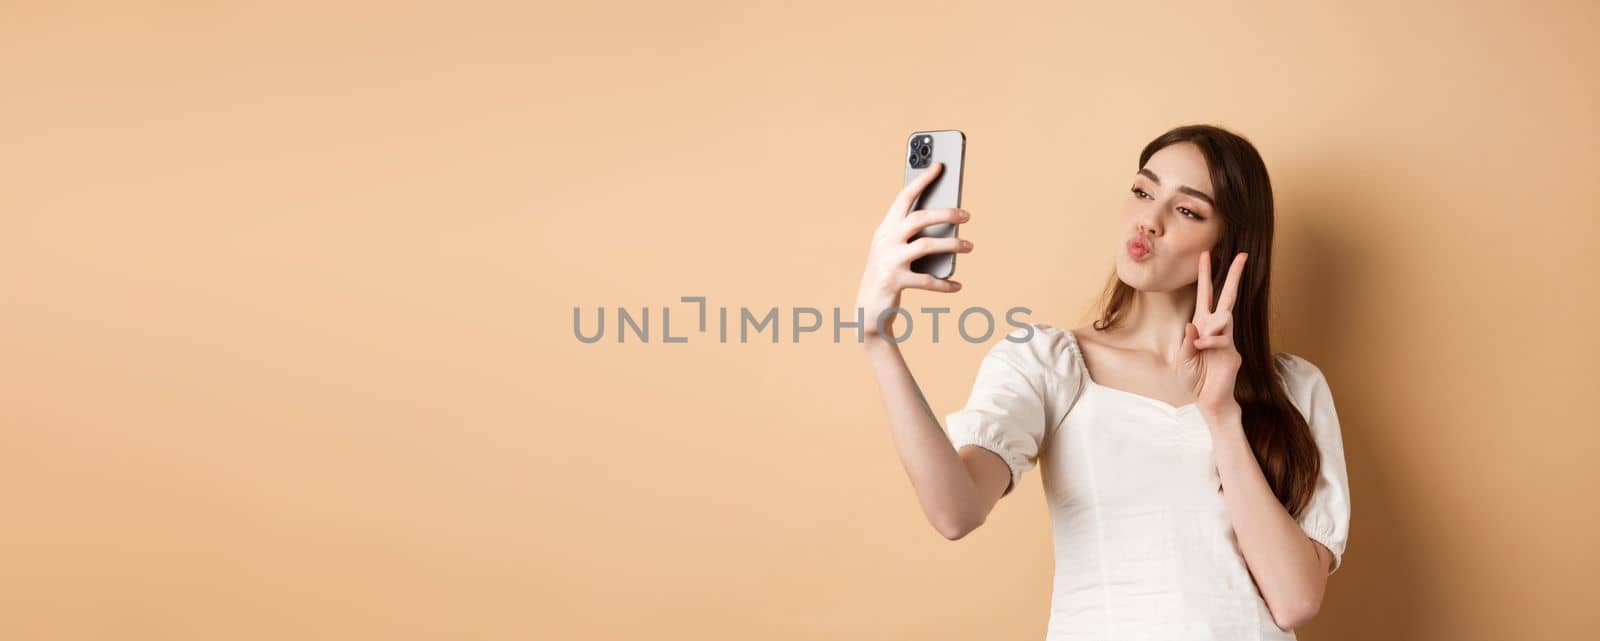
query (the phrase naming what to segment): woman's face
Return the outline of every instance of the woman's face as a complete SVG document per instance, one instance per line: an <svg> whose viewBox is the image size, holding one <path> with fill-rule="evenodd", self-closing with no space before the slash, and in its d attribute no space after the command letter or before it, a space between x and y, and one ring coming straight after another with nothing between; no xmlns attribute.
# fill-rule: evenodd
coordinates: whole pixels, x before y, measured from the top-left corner
<svg viewBox="0 0 1600 641"><path fill-rule="evenodd" d="M1215 195L1204 156L1193 143L1183 142L1169 145L1156 152L1135 176L1122 210L1116 269L1121 281L1140 291L1166 292L1192 285L1198 280L1198 263L1201 252L1213 248L1221 237L1223 223L1212 202ZM1139 238L1147 253L1138 252Z"/></svg>

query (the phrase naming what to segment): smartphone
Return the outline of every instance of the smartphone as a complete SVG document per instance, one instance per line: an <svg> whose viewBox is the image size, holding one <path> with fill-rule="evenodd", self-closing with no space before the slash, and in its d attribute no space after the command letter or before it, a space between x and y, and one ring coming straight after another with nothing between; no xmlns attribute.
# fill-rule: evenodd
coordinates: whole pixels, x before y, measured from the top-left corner
<svg viewBox="0 0 1600 641"><path fill-rule="evenodd" d="M902 186L910 182L935 162L944 164L942 171L921 193L907 213L921 209L960 208L965 142L965 134L958 130L914 131L907 140L907 152L904 157L904 178ZM914 260L909 266L912 272L929 274L940 279L948 279L954 274L956 253L934 253ZM958 224L940 223L919 230L911 239L925 236L948 237L957 236Z"/></svg>

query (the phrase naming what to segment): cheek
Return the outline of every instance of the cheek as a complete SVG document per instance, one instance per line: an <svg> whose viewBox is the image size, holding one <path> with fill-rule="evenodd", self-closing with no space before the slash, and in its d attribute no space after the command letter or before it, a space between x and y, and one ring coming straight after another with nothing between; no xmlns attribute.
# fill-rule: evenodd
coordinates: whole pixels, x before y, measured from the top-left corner
<svg viewBox="0 0 1600 641"><path fill-rule="evenodd" d="M1169 262L1175 265L1184 274L1191 276L1198 274L1198 265L1202 252L1211 249L1215 243L1209 234L1196 234L1183 239L1172 246L1173 250L1169 256Z"/></svg>
<svg viewBox="0 0 1600 641"><path fill-rule="evenodd" d="M1194 260L1198 260L1198 256L1201 252L1213 248L1220 239L1220 232L1213 228L1186 230L1181 239L1176 239L1175 245L1181 253L1190 255Z"/></svg>
<svg viewBox="0 0 1600 641"><path fill-rule="evenodd" d="M1139 212L1138 201L1131 199L1125 199L1121 207L1120 216L1123 221L1130 221L1136 218Z"/></svg>

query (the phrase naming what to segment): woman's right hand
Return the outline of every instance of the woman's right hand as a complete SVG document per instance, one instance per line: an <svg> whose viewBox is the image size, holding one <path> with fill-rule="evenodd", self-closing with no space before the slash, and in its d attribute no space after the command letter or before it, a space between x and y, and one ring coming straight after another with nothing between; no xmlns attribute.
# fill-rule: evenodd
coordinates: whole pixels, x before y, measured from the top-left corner
<svg viewBox="0 0 1600 641"><path fill-rule="evenodd" d="M972 242L955 237L923 237L911 241L912 236L925 227L940 223L960 224L969 221L970 214L963 209L948 208L908 211L923 189L935 179L942 170L943 163L935 163L900 190L874 234L865 270L858 290L857 307L862 310L865 336L875 338L883 334L893 336L893 325L899 314L891 314L879 324L879 318L885 310L899 306L900 294L903 289L914 288L943 292L959 291L961 283L911 271L910 262L925 255L950 252L970 253Z"/></svg>

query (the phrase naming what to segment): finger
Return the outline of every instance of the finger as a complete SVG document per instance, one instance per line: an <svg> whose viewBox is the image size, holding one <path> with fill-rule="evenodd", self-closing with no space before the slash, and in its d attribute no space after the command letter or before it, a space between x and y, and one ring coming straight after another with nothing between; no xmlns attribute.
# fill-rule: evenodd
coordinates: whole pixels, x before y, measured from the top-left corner
<svg viewBox="0 0 1600 641"><path fill-rule="evenodd" d="M1204 313L1208 313L1213 310L1210 306L1212 290L1209 249L1200 254L1199 274L1197 282L1196 317Z"/></svg>
<svg viewBox="0 0 1600 641"><path fill-rule="evenodd" d="M1196 325L1199 334L1203 336L1214 336L1226 333L1231 323L1231 316L1227 313L1218 311L1208 315L1191 324Z"/></svg>
<svg viewBox="0 0 1600 641"><path fill-rule="evenodd" d="M924 171L903 187L892 204L886 217L892 219L904 217L915 200L926 186L932 182L942 170L943 162L934 162Z"/></svg>
<svg viewBox="0 0 1600 641"><path fill-rule="evenodd" d="M974 244L969 240L955 237L921 237L907 244L907 251L901 258L902 262L907 262L934 253L970 253Z"/></svg>
<svg viewBox="0 0 1600 641"><path fill-rule="evenodd" d="M1187 358L1200 349L1197 343L1199 336L1198 328L1192 323L1188 323L1185 327L1185 339L1180 350L1180 357Z"/></svg>
<svg viewBox="0 0 1600 641"><path fill-rule="evenodd" d="M901 239L907 239L926 227L937 224L958 224L963 223L970 219L970 213L958 208L942 208L938 209L919 210L909 213L904 220Z"/></svg>
<svg viewBox="0 0 1600 641"><path fill-rule="evenodd" d="M1200 349L1208 349L1225 348L1232 343L1230 335L1215 335L1213 336L1202 336L1196 341L1197 345Z"/></svg>
<svg viewBox="0 0 1600 641"><path fill-rule="evenodd" d="M1216 309L1220 311L1231 311L1235 298L1244 265L1248 255L1240 252L1235 258L1231 266Z"/></svg>
<svg viewBox="0 0 1600 641"><path fill-rule="evenodd" d="M945 292L952 292L960 290L962 286L958 281L937 278L929 274L907 272L902 282L902 287Z"/></svg>

